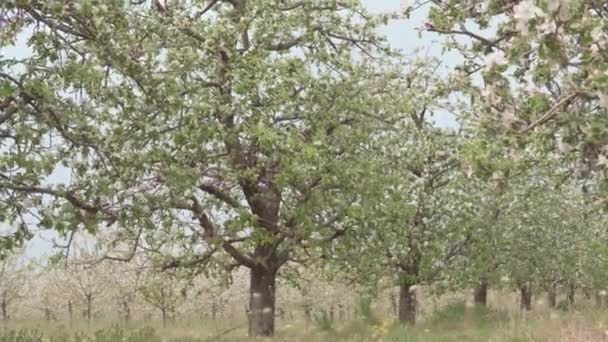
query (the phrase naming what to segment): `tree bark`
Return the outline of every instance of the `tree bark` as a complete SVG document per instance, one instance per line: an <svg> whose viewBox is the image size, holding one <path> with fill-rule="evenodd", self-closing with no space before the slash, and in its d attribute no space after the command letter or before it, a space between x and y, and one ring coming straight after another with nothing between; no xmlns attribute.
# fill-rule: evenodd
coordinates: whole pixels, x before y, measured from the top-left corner
<svg viewBox="0 0 608 342"><path fill-rule="evenodd" d="M591 290L589 288L585 287L582 291L584 295L587 300L591 300Z"/></svg>
<svg viewBox="0 0 608 342"><path fill-rule="evenodd" d="M400 285L399 302L399 313L398 317L400 322L405 324L412 325L416 324L417 303L416 294L414 290L412 289L412 285L407 283L403 283Z"/></svg>
<svg viewBox="0 0 608 342"><path fill-rule="evenodd" d="M307 301L303 306L305 318L306 323L309 324L312 320L312 311L311 306Z"/></svg>
<svg viewBox="0 0 608 342"><path fill-rule="evenodd" d="M309 294L307 289L303 288L301 291L301 295L303 299L302 306L301 305L304 315L304 317L306 325L308 326L312 320L311 304L310 303L308 296Z"/></svg>
<svg viewBox="0 0 608 342"><path fill-rule="evenodd" d="M391 291L389 295L391 310L394 316L397 316L398 314L398 308L397 297L395 293Z"/></svg>
<svg viewBox="0 0 608 342"><path fill-rule="evenodd" d="M595 304L596 308L601 308L603 305L603 297L600 291L600 290L595 289Z"/></svg>
<svg viewBox="0 0 608 342"><path fill-rule="evenodd" d="M488 286L489 286L487 281L483 280L482 280L475 289L474 294L474 303L476 306L485 307L487 306L487 300Z"/></svg>
<svg viewBox="0 0 608 342"><path fill-rule="evenodd" d="M532 310L532 292L529 286L527 285L523 285L521 286L520 287L520 309L524 311L528 311Z"/></svg>
<svg viewBox="0 0 608 342"><path fill-rule="evenodd" d="M570 307L573 307L575 303L575 292L576 288L574 284L569 284L568 288L568 292L567 296L568 304Z"/></svg>
<svg viewBox="0 0 608 342"><path fill-rule="evenodd" d="M557 290L555 285L551 285L551 286L548 291L548 304L550 308L555 308L557 305Z"/></svg>
<svg viewBox="0 0 608 342"><path fill-rule="evenodd" d="M92 317L92 295L87 295L86 298L87 302L86 313L87 322L90 324Z"/></svg>
<svg viewBox="0 0 608 342"><path fill-rule="evenodd" d="M8 321L8 303L6 299L7 298L2 298L1 304L2 318L3 321Z"/></svg>
<svg viewBox="0 0 608 342"><path fill-rule="evenodd" d="M166 328L167 326L167 310L166 308L162 308L161 310L162 318L163 328Z"/></svg>
<svg viewBox="0 0 608 342"><path fill-rule="evenodd" d="M68 310L70 326L73 324L73 305L71 300L69 300L68 303Z"/></svg>
<svg viewBox="0 0 608 342"><path fill-rule="evenodd" d="M275 328L275 303L276 269L259 265L250 269L250 294L249 317L249 337L266 337L273 336Z"/></svg>
<svg viewBox="0 0 608 342"><path fill-rule="evenodd" d="M124 317L126 323L130 322L131 317L131 313L129 304L127 300L128 299L123 299L123 303Z"/></svg>

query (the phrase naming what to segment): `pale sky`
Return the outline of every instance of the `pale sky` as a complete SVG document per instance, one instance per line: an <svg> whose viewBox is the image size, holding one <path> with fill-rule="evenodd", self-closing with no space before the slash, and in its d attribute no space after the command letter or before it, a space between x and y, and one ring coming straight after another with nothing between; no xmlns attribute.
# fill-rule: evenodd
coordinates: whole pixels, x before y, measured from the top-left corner
<svg viewBox="0 0 608 342"><path fill-rule="evenodd" d="M418 11L408 20L393 20L380 31L387 36L392 46L401 49L407 53L411 53L418 49L430 49L431 54L438 55L440 52L440 47L436 44L431 44L434 35L425 32L420 39L418 36L417 29L423 26L425 22L426 13L423 11ZM370 11L377 12L386 12L399 10L400 4L403 0L363 0L363 2Z"/></svg>
<svg viewBox="0 0 608 342"><path fill-rule="evenodd" d="M448 54L441 56L441 47L436 41L437 37L431 33L423 32L419 38L417 29L424 25L426 13L420 11L414 14L410 20L393 20L386 26L381 29L381 33L387 36L388 40L393 47L400 49L407 54L411 54L420 49L426 54L437 57L441 57L443 61L448 65L452 64L457 61L457 57L453 54ZM48 240L53 236L50 232L45 232L42 237L37 235L29 244L27 251L28 255L34 257L40 256L49 252L51 244ZM378 12L395 11L399 9L401 0L362 0L371 12ZM22 42L15 47L1 49L1 54L5 56L22 56L27 55L28 50ZM456 126L455 121L449 114L443 113L439 113L435 119L437 124L441 126ZM65 171L57 174L57 178L66 178Z"/></svg>

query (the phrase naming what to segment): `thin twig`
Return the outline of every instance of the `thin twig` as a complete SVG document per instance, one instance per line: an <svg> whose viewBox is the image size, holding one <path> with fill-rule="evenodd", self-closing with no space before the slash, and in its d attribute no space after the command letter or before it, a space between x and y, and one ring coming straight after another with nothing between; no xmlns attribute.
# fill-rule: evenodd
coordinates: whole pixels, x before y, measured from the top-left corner
<svg viewBox="0 0 608 342"><path fill-rule="evenodd" d="M565 97L559 101L540 118L532 123L526 127L522 129L517 132L519 134L524 134L538 126L539 126L553 119L557 115L559 110L564 106L568 104L578 96L582 95L581 91L577 91Z"/></svg>

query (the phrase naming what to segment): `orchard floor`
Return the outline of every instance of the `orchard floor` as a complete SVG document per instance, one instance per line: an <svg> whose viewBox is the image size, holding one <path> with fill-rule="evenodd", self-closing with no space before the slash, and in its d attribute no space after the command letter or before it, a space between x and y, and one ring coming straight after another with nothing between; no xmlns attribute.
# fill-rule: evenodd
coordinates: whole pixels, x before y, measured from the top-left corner
<svg viewBox="0 0 608 342"><path fill-rule="evenodd" d="M285 322L278 327L274 341L387 341L404 342L415 341L444 342L471 341L507 341L511 342L524 341L608 341L608 311L587 309L567 312L546 309L530 313L523 317L519 314L496 310L468 308L461 302L447 306L431 315L415 327L405 327L386 319L371 318L333 324L327 321L307 324L294 322ZM166 328L159 326L148 327L138 326L109 327L99 323L89 325L79 325L69 328L59 323L53 324L30 322L24 322L7 324L0 328L0 342L116 342L120 341L137 342L180 342L213 341L221 342L236 341L251 341L246 336L246 328L237 326L233 329L229 328L230 322L199 323L195 324L181 321Z"/></svg>

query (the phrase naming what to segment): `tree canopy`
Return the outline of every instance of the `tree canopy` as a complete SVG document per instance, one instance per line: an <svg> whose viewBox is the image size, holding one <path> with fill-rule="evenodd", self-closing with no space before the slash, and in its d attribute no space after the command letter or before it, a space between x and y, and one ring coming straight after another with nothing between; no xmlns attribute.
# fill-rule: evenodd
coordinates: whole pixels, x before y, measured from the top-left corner
<svg viewBox="0 0 608 342"><path fill-rule="evenodd" d="M199 276L228 276L239 267L250 272L248 315L251 336L271 336L275 329L277 276L290 275L287 264L319 267L369 286L389 283L400 288L399 320L414 324L416 317L416 286L425 285L449 288L500 286L503 275L522 293L522 305L528 310L530 291L550 290L558 283L580 288L598 286L605 278L588 267L605 264L596 258L602 250L608 152L606 148L608 97L606 5L599 1L416 0L401 13L371 14L359 1L311 0L106 1L20 0L0 4L0 49L25 42L29 53L21 57L0 56L0 221L13 229L0 239L0 256L22 245L40 228L58 233L68 254L75 237L83 231L98 239L102 254L94 263L133 260L143 253L161 273L146 275L142 293L168 318L185 298L166 290L165 281ZM443 49L458 52L463 62L441 71L437 59L394 51L378 30L391 19L410 17L416 10L429 14L424 30L440 36ZM457 118L458 126L441 129L431 119L443 110ZM128 311L129 293L125 293L124 310Z"/></svg>

